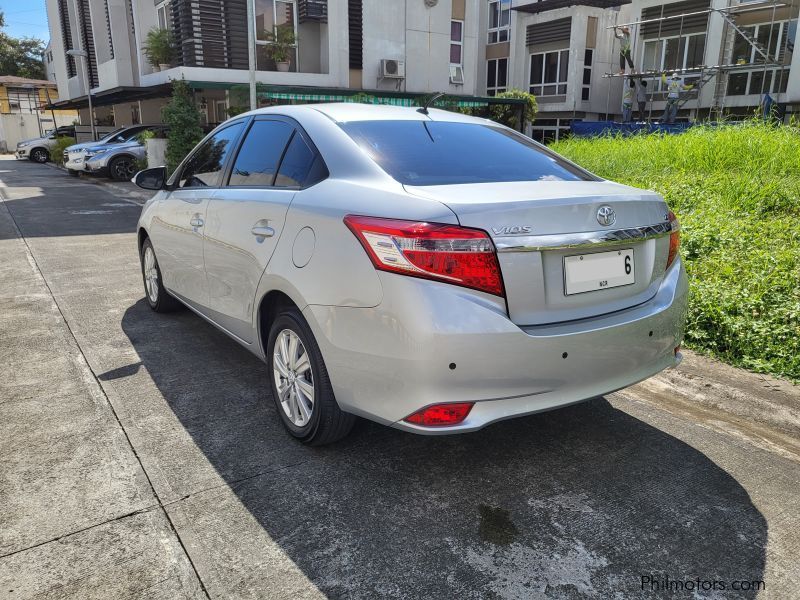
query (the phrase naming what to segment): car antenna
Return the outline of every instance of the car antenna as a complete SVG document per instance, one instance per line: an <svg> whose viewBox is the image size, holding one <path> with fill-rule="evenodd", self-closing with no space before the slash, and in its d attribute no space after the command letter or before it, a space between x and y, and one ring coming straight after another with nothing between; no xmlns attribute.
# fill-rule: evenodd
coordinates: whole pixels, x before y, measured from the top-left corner
<svg viewBox="0 0 800 600"><path fill-rule="evenodd" d="M428 116L428 107L446 94L442 92L437 92L431 96L426 100L424 105L420 108L416 111Z"/></svg>

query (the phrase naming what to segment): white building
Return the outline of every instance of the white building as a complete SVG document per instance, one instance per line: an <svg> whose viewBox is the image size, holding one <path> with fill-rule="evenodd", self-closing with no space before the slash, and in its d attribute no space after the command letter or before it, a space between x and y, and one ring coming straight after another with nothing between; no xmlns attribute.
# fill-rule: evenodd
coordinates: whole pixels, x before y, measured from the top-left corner
<svg viewBox="0 0 800 600"><path fill-rule="evenodd" d="M683 96L678 119L716 119L721 111L726 115L743 116L755 114L767 94L789 113L800 112L800 52L792 52L797 39L797 23L800 0L756 0L748 2L721 0L684 0L677 2L650 0L485 0L480 55L486 66L485 87L476 91L488 94L512 87L535 93L540 111L531 133L535 139L548 140L567 130L573 119L594 120L619 119L621 114L621 91L625 82L619 75L619 41L613 36L613 26L631 23L633 61L637 72L649 72L647 117L659 119L666 103L660 73L678 70L685 82L695 87Z"/></svg>
<svg viewBox="0 0 800 600"><path fill-rule="evenodd" d="M484 93L484 59L479 54L482 16L486 14L486 0L255 0L259 94L261 103L313 97L329 98L358 91L388 97L398 102L411 102L414 96L438 91L462 97L463 102L480 101L473 96ZM227 119L229 106L248 104L239 97L243 86L248 83L247 0L46 0L51 34L49 69L54 71L63 105L80 107L84 123L88 115L84 80L88 79L98 122L117 125L160 121L160 111L170 91L169 80L184 78L191 84L208 125ZM144 51L147 34L153 28L171 29L178 51L165 71L149 63ZM276 25L288 25L298 39L290 55L289 72L281 72L268 55L268 32ZM86 50L88 59L66 56L69 49Z"/></svg>

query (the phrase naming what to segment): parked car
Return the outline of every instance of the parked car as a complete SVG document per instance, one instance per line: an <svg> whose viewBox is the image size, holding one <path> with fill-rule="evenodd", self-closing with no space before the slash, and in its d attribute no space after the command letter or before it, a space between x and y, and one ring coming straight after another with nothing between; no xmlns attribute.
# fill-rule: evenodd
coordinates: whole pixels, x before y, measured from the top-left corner
<svg viewBox="0 0 800 600"><path fill-rule="evenodd" d="M51 152L57 143L59 137L75 137L75 126L63 126L53 130L48 131L45 136L24 140L17 143L15 155L17 159L29 159L35 162L43 163L48 162L51 158Z"/></svg>
<svg viewBox="0 0 800 600"><path fill-rule="evenodd" d="M139 169L139 164L147 160L146 146L136 137L129 142L117 144L107 144L102 146L86 148L84 152L84 165L86 172L107 176L117 181L130 181ZM168 129L164 127L157 130L159 136L165 135Z"/></svg>
<svg viewBox="0 0 800 600"><path fill-rule="evenodd" d="M143 170L135 178L140 187L159 191L145 204L137 228L146 301L156 313L186 305L265 361L277 412L289 433L307 444L325 444L345 436L357 415L413 433L440 434L473 431L500 420L555 408L616 391L679 363L687 304L687 278L678 253L680 225L660 195L601 179L515 131L492 122L439 110L345 104L270 107L238 116L219 126L195 148L168 180L163 168Z"/></svg>
<svg viewBox="0 0 800 600"><path fill-rule="evenodd" d="M116 144L126 144L132 141L143 132L149 130L159 130L163 129L163 125L136 125L117 129L97 141L84 142L70 146L64 150L64 165L70 175L77 176L80 172L85 170L85 162L87 158L87 151L90 154L99 152L108 149L108 146Z"/></svg>

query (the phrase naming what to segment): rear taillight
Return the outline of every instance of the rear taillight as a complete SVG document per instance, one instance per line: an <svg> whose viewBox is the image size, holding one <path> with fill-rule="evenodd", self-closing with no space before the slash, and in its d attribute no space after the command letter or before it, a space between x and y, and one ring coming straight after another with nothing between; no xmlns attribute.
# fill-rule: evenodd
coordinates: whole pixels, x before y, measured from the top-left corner
<svg viewBox="0 0 800 600"><path fill-rule="evenodd" d="M669 250L666 268L668 269L678 255L680 243L680 224L675 214L671 211L669 211L668 216L671 226L671 231L669 239Z"/></svg>
<svg viewBox="0 0 800 600"><path fill-rule="evenodd" d="M468 287L500 296L504 295L502 279L494 245L485 231L445 224L409 221L352 215L348 215L343 220L359 240L377 269L440 281Z"/></svg>
<svg viewBox="0 0 800 600"><path fill-rule="evenodd" d="M462 402L460 403L454 403L438 404L427 407L410 415L403 420L407 422L422 426L429 427L446 426L458 424L464 421L473 407L473 403L469 402Z"/></svg>

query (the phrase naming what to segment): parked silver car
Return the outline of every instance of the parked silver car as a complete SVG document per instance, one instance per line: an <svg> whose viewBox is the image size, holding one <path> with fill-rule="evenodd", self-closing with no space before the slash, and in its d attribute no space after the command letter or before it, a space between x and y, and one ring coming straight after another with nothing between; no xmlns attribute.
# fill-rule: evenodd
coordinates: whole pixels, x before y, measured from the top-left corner
<svg viewBox="0 0 800 600"><path fill-rule="evenodd" d="M35 162L41 163L45 163L52 159L51 152L56 145L60 137L75 137L75 126L61 126L56 129L48 131L44 136L40 137L23 140L17 143L15 153L16 159L28 159Z"/></svg>
<svg viewBox="0 0 800 600"><path fill-rule="evenodd" d="M82 171L86 171L86 160L96 155L107 150L116 145L135 143L139 135L148 130L163 131L163 125L135 125L117 129L106 135L99 140L75 144L66 148L63 154L64 167L70 175L76 176Z"/></svg>
<svg viewBox="0 0 800 600"><path fill-rule="evenodd" d="M678 363L687 306L687 280L678 252L678 222L659 195L600 179L522 135L490 121L437 110L345 104L265 108L228 120L204 139L166 182L164 168L141 171L134 180L143 188L160 190L144 207L137 230L147 303L158 313L184 304L267 362L272 395L287 431L307 443L323 445L347 434L356 414L409 432L438 434L473 431L499 420L571 404L621 389Z"/></svg>
<svg viewBox="0 0 800 600"><path fill-rule="evenodd" d="M108 144L84 149L84 168L86 172L106 176L119 181L129 181L138 170L138 165L147 160L146 148L138 138L134 137L129 142ZM160 136L165 135L168 129L164 127L155 127L150 129Z"/></svg>

